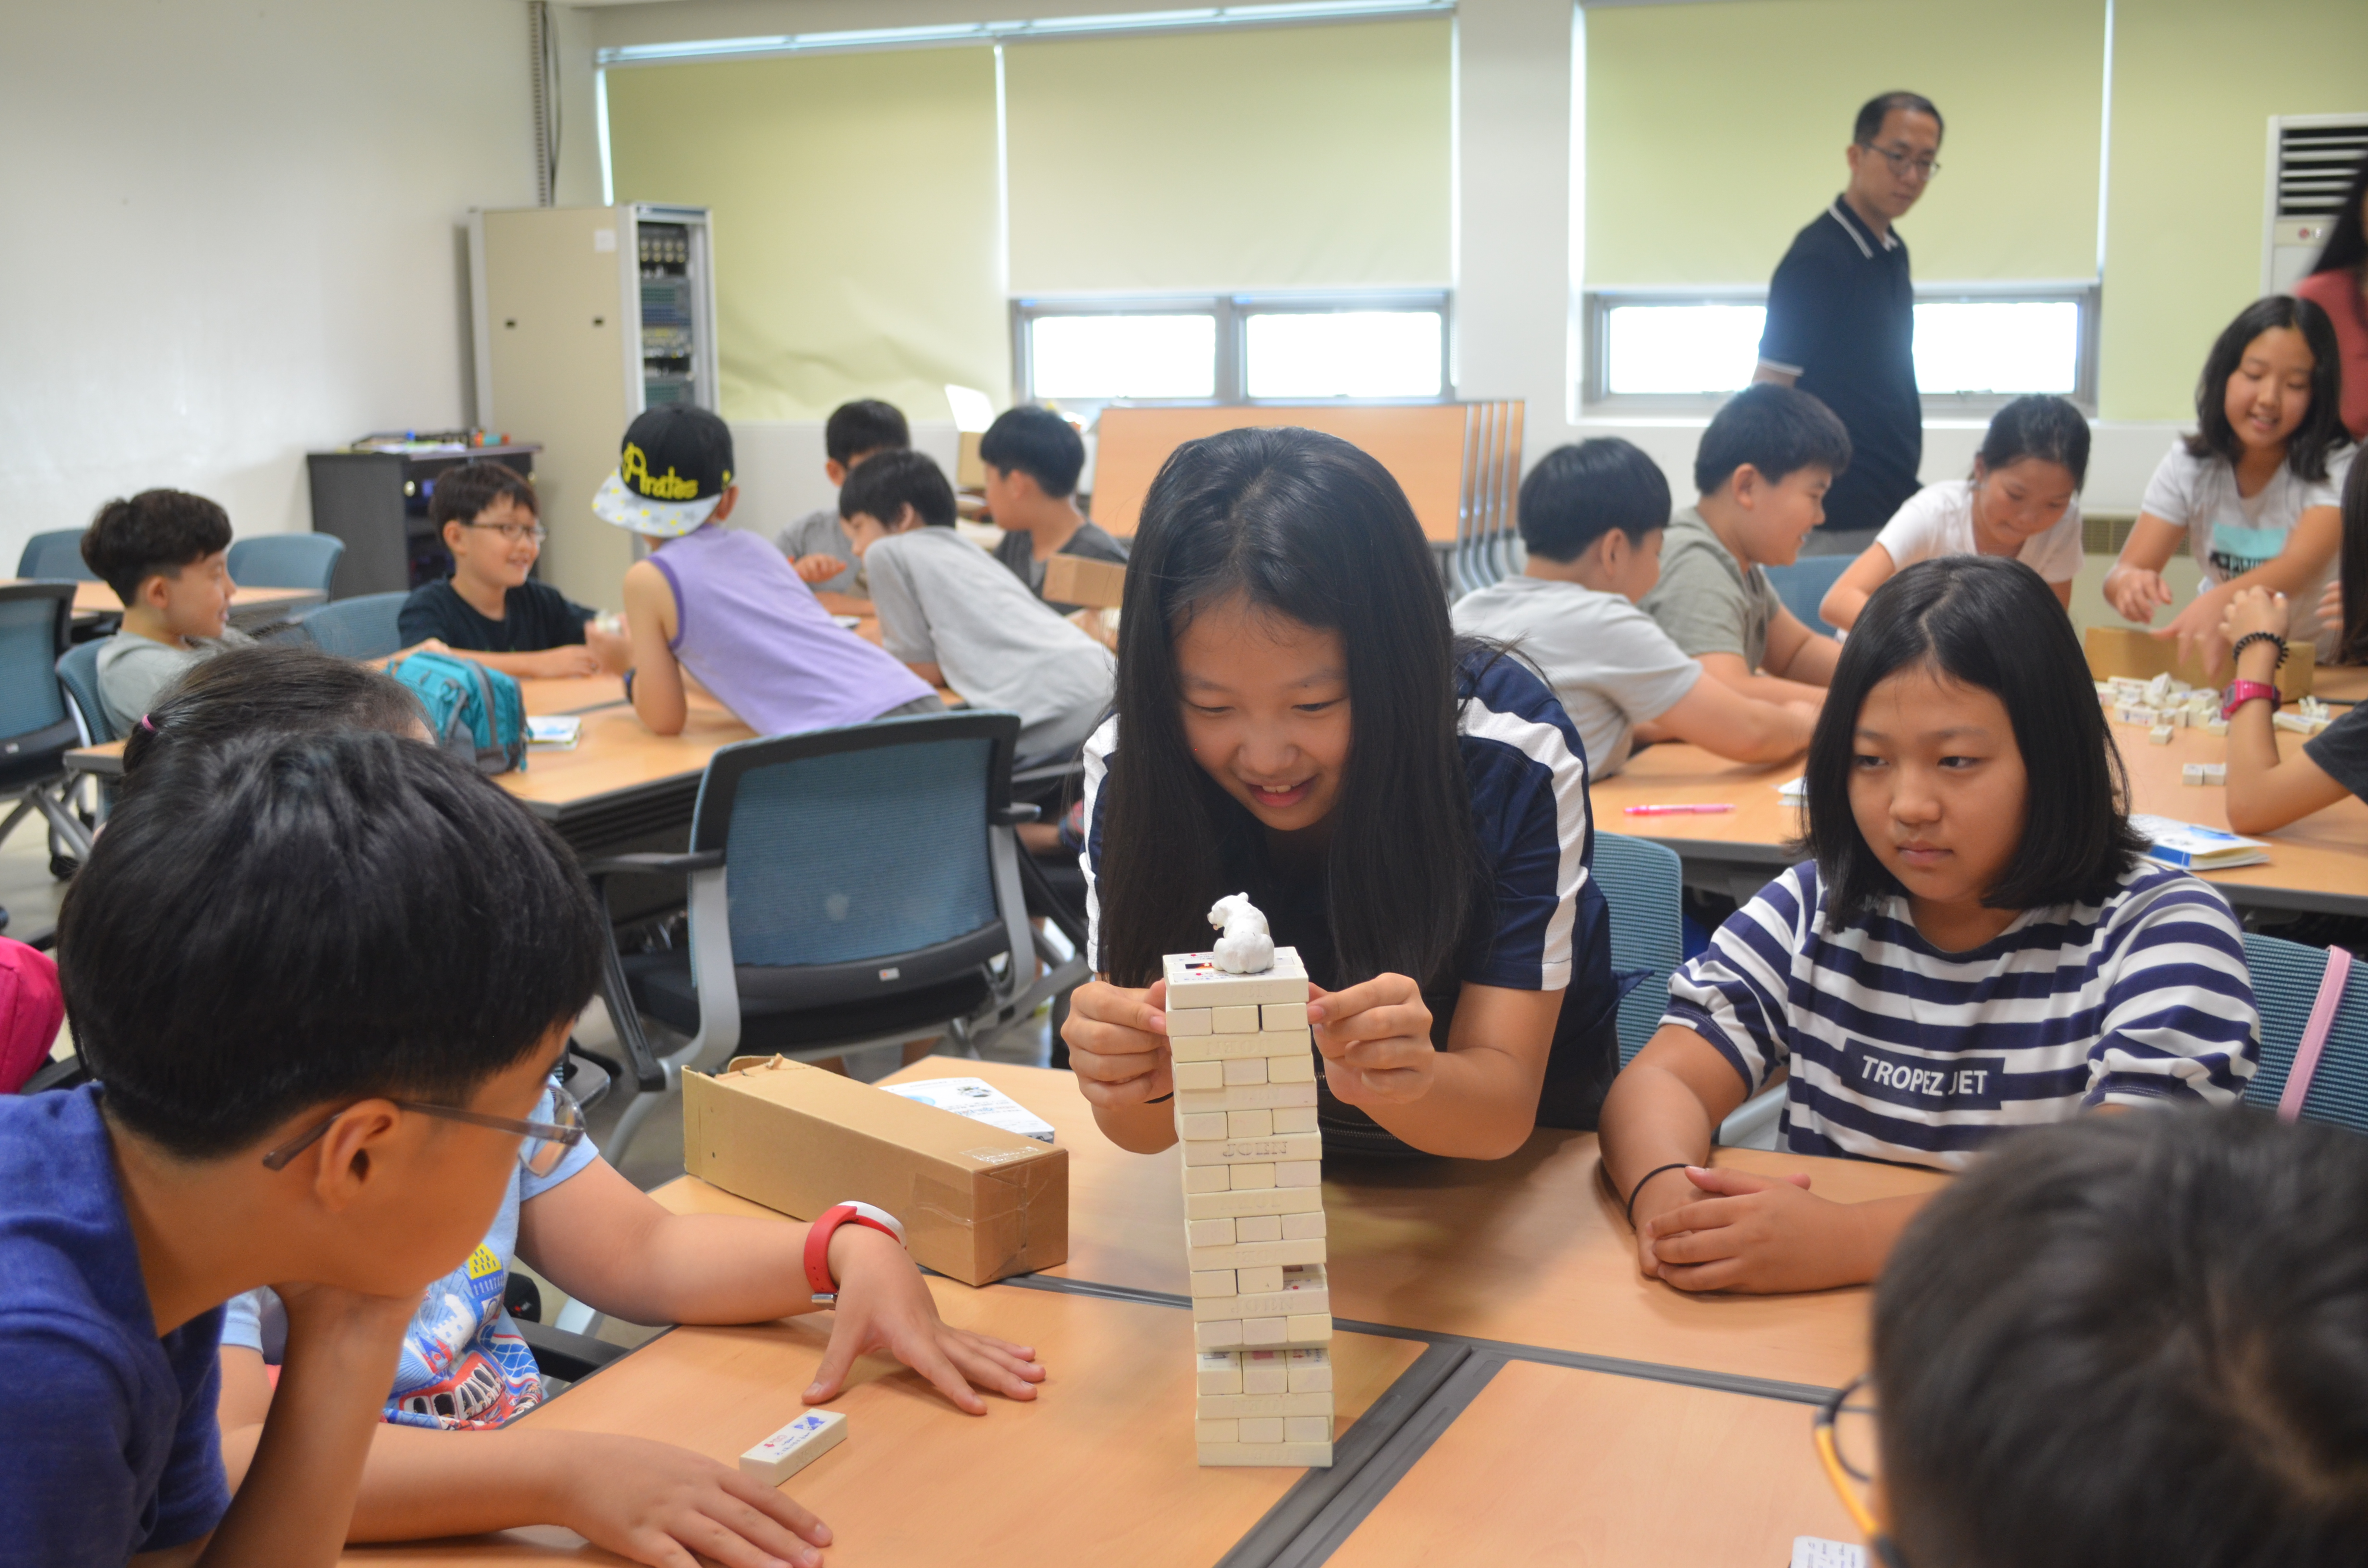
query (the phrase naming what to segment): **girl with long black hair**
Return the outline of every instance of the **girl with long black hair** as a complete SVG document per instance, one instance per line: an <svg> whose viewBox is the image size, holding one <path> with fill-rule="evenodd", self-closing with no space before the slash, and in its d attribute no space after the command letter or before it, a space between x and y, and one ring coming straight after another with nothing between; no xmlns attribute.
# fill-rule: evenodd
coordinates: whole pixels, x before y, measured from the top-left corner
<svg viewBox="0 0 2368 1568"><path fill-rule="evenodd" d="M1405 494L1381 464L1345 441L1300 428L1233 431L1183 445L1167 460L1146 498L1126 578L1116 712L1087 744L1087 869L1096 981L1078 989L1063 1035L1102 1129L1123 1147L1151 1152L1175 1142L1160 957L1211 947L1206 913L1216 897L1245 890L1307 967L1326 1151L1503 1157L1537 1126L1589 1127L1617 1060L1606 906L1589 874L1592 837L1582 743L1546 686L1516 660L1452 636L1440 574Z"/></svg>

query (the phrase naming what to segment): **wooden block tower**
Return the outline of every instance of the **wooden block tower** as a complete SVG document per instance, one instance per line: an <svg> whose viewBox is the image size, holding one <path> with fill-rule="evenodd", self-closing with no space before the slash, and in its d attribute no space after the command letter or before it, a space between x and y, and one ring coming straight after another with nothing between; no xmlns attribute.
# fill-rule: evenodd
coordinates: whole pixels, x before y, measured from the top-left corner
<svg viewBox="0 0 2368 1568"><path fill-rule="evenodd" d="M1331 1335L1314 1053L1306 1009L1307 978L1293 949L1274 949L1247 901L1225 900L1211 916L1227 931L1216 952L1166 956L1167 1017L1183 1167L1192 1307L1198 1360L1196 1438L1203 1465L1329 1466L1334 1396L1328 1351ZM1250 959L1271 959L1248 973L1223 967L1245 911L1258 925Z"/></svg>

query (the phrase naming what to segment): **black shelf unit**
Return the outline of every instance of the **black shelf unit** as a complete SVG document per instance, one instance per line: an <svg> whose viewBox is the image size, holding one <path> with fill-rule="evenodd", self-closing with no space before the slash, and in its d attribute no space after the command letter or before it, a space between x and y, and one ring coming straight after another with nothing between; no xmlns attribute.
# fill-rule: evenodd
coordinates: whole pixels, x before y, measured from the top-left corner
<svg viewBox="0 0 2368 1568"><path fill-rule="evenodd" d="M427 520L428 500L437 476L448 469L472 460L497 460L531 479L540 443L509 443L446 452L418 453L342 450L307 454L313 531L336 536L347 543L332 585L332 599L410 589L449 574L451 561Z"/></svg>

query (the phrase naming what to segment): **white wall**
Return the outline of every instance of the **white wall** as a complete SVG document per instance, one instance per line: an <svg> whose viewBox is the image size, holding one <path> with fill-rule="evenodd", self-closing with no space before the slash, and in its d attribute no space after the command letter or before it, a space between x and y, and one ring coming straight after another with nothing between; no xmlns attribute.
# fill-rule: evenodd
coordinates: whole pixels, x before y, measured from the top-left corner
<svg viewBox="0 0 2368 1568"><path fill-rule="evenodd" d="M105 498L155 484L190 488L222 502L242 535L309 528L303 455L377 428L453 425L464 418L465 281L458 228L467 207L533 204L527 19L521 0L75 0L9 6L8 49L0 55L0 144L6 147L7 244L0 246L0 296L9 302L8 348L0 364L0 574L11 570L27 534L83 525ZM587 139L573 175L598 182ZM576 97L588 131L589 91Z"/></svg>

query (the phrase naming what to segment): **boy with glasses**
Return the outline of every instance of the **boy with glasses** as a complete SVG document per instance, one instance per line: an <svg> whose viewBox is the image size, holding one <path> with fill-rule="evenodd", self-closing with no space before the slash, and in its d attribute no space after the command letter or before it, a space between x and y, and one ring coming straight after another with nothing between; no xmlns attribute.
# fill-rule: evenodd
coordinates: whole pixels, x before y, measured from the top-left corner
<svg viewBox="0 0 2368 1568"><path fill-rule="evenodd" d="M622 671L631 660L624 633L602 629L596 610L570 602L558 589L530 576L545 537L530 482L503 463L482 460L455 466L436 477L428 513L454 562L450 577L416 589L402 607L397 628L405 648L434 641L447 650L517 677L567 677Z"/></svg>

